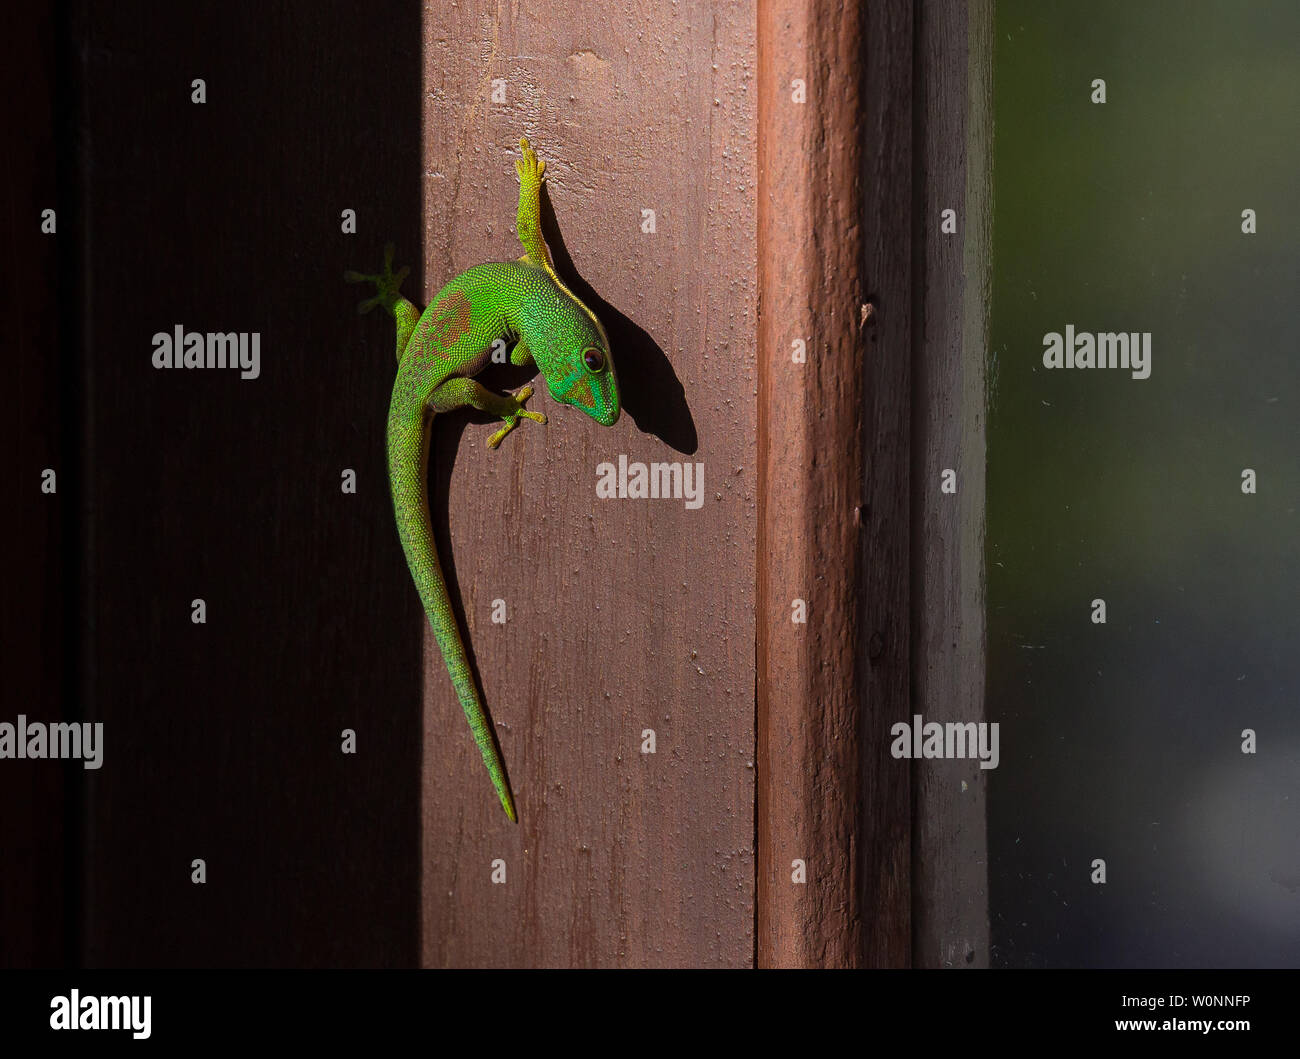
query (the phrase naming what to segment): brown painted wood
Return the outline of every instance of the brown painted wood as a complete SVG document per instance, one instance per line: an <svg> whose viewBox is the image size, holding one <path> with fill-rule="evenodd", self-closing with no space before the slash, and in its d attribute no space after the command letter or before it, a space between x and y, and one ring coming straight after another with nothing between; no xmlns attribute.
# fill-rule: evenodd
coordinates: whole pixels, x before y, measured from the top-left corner
<svg viewBox="0 0 1300 1059"><path fill-rule="evenodd" d="M756 100L753 4L688 2L648 10L598 7L541 19L475 0L431 9L425 27L424 254L426 299L455 273L480 261L516 258L514 153L524 132L547 161L550 205L543 222L561 275L607 325L624 398L625 416L609 429L538 396L551 425L525 424L494 453L483 448L490 425L451 415L435 423L431 483L436 534L449 576L460 593L469 640L519 806L520 824L511 826L496 803L431 636L425 638L422 958L426 965L745 965L753 961L755 426L757 300L754 209ZM597 464L627 460L703 462L706 503L691 511L679 500L596 499ZM418 632L422 623L414 592L388 623ZM483 381L518 385L519 373L488 371ZM644 729L657 733L657 754L640 753ZM656 234L640 231L644 209L656 211ZM495 599L505 600L507 622L490 621ZM505 103L491 102L492 81L504 79ZM490 881L497 859L505 864L505 884Z"/></svg>
<svg viewBox="0 0 1300 1059"><path fill-rule="evenodd" d="M85 959L91 966L414 965L418 958L419 629L409 615L409 582L394 535L385 471L384 427L393 363L391 331L355 312L358 290L341 282L344 268L376 266L384 239L419 227L420 23L416 4L376 18L372 8L265 5L231 14L227 4L147 5L77 5L76 46L64 71L81 93L84 230L65 233L85 247L81 359L87 613L82 710L105 725L105 766L87 780ZM176 324L197 330L261 332L261 378L245 382L227 371L156 371L151 336ZM357 209L361 234L342 234L340 213ZM357 730L358 754L341 754L343 728ZM340 492L343 468L358 472L357 495ZM191 80L206 79L208 102L191 103ZM207 861L207 884L191 883L192 859ZM190 623L194 598L207 601L207 624Z"/></svg>
<svg viewBox="0 0 1300 1059"><path fill-rule="evenodd" d="M875 805L863 814L858 795L862 714L859 694L858 549L863 500L863 344L860 311L864 303L862 145L860 134L862 14L858 4L829 6L798 0L768 0L759 4L759 195L760 359L758 635L758 884L757 960L760 966L848 966L859 962L864 927L857 843ZM807 345L807 363L794 362L792 345L801 338ZM806 624L795 621L797 600L806 606ZM806 102L796 101L797 81L806 87ZM806 882L796 881L797 861L806 870Z"/></svg>
<svg viewBox="0 0 1300 1059"><path fill-rule="evenodd" d="M918 10L918 110L925 118L919 124L917 258L921 265L914 402L913 555L913 686L915 710L928 721L984 722L984 593L983 589L985 353L987 346L989 267L992 11L989 0L928 0ZM913 959L918 966L986 967L989 961L986 818L987 772L975 760L913 762ZM957 473L956 495L940 492L940 475L949 467ZM940 232L941 212L948 208L957 211L957 233Z"/></svg>

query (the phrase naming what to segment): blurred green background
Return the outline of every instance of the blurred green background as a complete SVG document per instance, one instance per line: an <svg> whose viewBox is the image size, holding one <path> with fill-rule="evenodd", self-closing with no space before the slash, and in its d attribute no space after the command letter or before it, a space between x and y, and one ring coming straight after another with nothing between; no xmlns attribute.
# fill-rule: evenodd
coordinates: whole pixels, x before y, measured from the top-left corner
<svg viewBox="0 0 1300 1059"><path fill-rule="evenodd" d="M1300 965L1300 457L1297 283L1300 278L1300 2L1059 3L1001 0L996 5L994 57L993 250L988 436L988 710L1001 725L1001 764L991 778L989 828L993 961L1002 966L1197 966ZM1044 370L1042 336L1068 324L1080 331L1152 331L1152 377L1136 381L1124 370ZM1241 753L1241 729L1257 730L1259 753ZM1258 472L1258 494L1242 495L1242 469ZM1107 884L1089 882L1093 858L1106 860ZM1106 600L1108 624L1091 623L1092 599ZM1090 102L1094 78L1106 80L1107 103ZM1258 234L1242 234L1242 213L1256 210Z"/></svg>

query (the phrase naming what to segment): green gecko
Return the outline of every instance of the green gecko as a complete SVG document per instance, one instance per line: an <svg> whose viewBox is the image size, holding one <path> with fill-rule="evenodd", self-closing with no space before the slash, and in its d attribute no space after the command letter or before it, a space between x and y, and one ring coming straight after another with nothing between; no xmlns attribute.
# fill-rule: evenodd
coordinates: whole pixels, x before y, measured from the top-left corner
<svg viewBox="0 0 1300 1059"><path fill-rule="evenodd" d="M545 425L546 415L524 409L533 387L525 386L511 396L494 394L472 379L488 362L496 340L515 341L509 358L514 365L539 367L554 400L579 408L601 425L614 425L620 414L618 388L607 335L598 318L560 281L541 232L539 202L545 167L525 139L519 140L523 158L515 161L520 183L516 228L525 253L518 261L478 264L450 280L422 313L398 292L409 268L392 273L393 245L387 246L381 275L345 274L347 282L374 282L378 293L358 307L363 313L381 304L396 320L397 372L386 426L389 477L399 537L413 578L463 710L503 808L513 823L517 814L500 754L468 663L433 540L426 485L432 416L469 406L499 417L505 424L486 440L492 450L525 418Z"/></svg>

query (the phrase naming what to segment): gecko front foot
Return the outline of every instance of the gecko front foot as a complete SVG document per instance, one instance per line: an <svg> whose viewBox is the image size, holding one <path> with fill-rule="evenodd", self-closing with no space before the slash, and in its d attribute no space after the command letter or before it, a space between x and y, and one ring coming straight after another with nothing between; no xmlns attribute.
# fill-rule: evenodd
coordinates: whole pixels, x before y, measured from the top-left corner
<svg viewBox="0 0 1300 1059"><path fill-rule="evenodd" d="M521 138L520 147L522 158L515 161L517 172L522 186L534 185L539 187L544 178L546 164L544 160L540 160L526 138Z"/></svg>
<svg viewBox="0 0 1300 1059"><path fill-rule="evenodd" d="M487 439L487 448L496 449L504 438L516 427L521 418L530 419L543 425L547 424L547 417L542 413L532 412L524 409L523 405L533 394L532 387L526 385L511 396L516 407L514 411L505 413L502 417L504 425Z"/></svg>
<svg viewBox="0 0 1300 1059"><path fill-rule="evenodd" d="M382 305L390 311L399 298L400 285L410 271L409 267L404 267L395 273L391 270L395 252L394 243L389 243L385 246L383 272L377 275L364 274L349 270L344 273L345 281L351 283L375 283L378 294L358 304L358 312L367 313L377 305Z"/></svg>

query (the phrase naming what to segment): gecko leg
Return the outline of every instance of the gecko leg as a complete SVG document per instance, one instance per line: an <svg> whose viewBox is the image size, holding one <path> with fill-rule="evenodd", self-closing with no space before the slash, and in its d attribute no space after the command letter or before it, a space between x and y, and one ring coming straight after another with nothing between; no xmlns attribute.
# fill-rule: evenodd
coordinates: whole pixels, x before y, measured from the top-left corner
<svg viewBox="0 0 1300 1059"><path fill-rule="evenodd" d="M523 367L530 367L535 366L535 360L526 340L520 337L510 352L510 361L512 365Z"/></svg>
<svg viewBox="0 0 1300 1059"><path fill-rule="evenodd" d="M377 290L376 295L360 303L357 310L361 313L367 313L380 304L395 318L397 325L397 357L399 362L420 315L419 310L399 293L401 284L410 272L409 267L404 267L394 274L392 268L395 252L394 244L389 243L385 246L383 271L379 274L364 274L350 270L344 272L344 281L351 283L373 283Z"/></svg>
<svg viewBox="0 0 1300 1059"><path fill-rule="evenodd" d="M488 448L496 449L503 438L517 426L521 418L546 424L547 420L544 414L525 410L523 405L533 394L532 386L525 386L514 394L497 395L472 379L451 378L436 387L428 400L429 407L436 413L442 413L469 406L501 418L506 424L487 440Z"/></svg>
<svg viewBox="0 0 1300 1059"><path fill-rule="evenodd" d="M553 267L540 227L540 192L542 183L545 178L545 161L539 159L526 138L520 138L521 158L515 161L520 185L517 215L517 233L525 252L524 259L535 265L549 269Z"/></svg>

